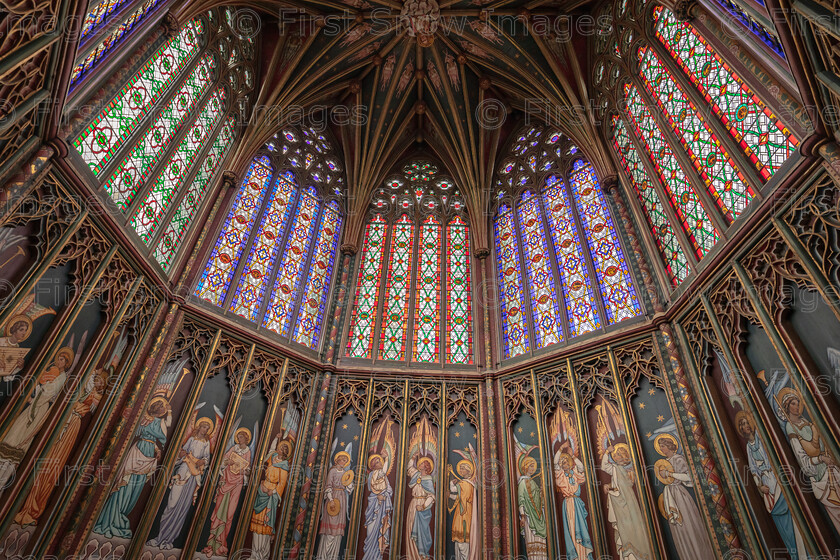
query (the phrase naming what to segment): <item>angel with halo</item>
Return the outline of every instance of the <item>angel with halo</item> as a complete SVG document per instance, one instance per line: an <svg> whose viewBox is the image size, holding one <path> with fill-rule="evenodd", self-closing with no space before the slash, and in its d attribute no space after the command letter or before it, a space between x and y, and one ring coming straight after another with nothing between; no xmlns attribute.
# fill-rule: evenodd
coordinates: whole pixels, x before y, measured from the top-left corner
<svg viewBox="0 0 840 560"><path fill-rule="evenodd" d="M370 454L367 463L368 467L367 484L368 488L367 507L365 514L365 523L366 535L364 543L364 549L363 560L381 560L384 556L390 543L391 518L393 507L393 489L388 478L394 463L396 446L393 421L388 417L376 429L373 434Z"/></svg>
<svg viewBox="0 0 840 560"><path fill-rule="evenodd" d="M88 334L86 330L74 351L74 334L70 339L69 344L59 349L56 353L51 364L37 377L36 385L25 406L15 418L0 444L0 488L5 488L12 478L19 464L39 433L51 411L55 402L62 393L69 374L73 371L85 346Z"/></svg>
<svg viewBox="0 0 840 560"><path fill-rule="evenodd" d="M0 375L5 382L13 381L17 375L23 368L25 364L25 358L30 348L20 348L20 344L29 338L32 332L34 321L45 315L56 315L56 310L35 303L35 295L33 291L20 305L2 328L4 336L0 337Z"/></svg>
<svg viewBox="0 0 840 560"><path fill-rule="evenodd" d="M521 533L524 537L526 545L526 553L528 560L543 560L547 559L546 520L543 495L538 477L539 477L537 460L530 455L538 449L537 445L525 445L514 436L515 454L519 475L517 486L517 499Z"/></svg>
<svg viewBox="0 0 840 560"><path fill-rule="evenodd" d="M338 445L338 437L332 444L331 454L333 458L333 465L328 472L325 484L324 498L325 502L321 517L319 530L320 540L316 559L321 560L337 560L341 551L341 542L345 534L349 513L348 500L354 488L354 472L351 468L353 445L351 441L343 450L336 452Z"/></svg>
<svg viewBox="0 0 840 560"><path fill-rule="evenodd" d="M179 537L189 512L194 505L210 459L214 451L224 414L214 405L215 419L204 416L198 419L198 412L206 403L199 403L193 411L188 426L186 441L179 452L174 474L170 481L170 491L160 523L158 535L146 543L151 547L157 547L164 550L172 549L174 541Z"/></svg>
<svg viewBox="0 0 840 560"><path fill-rule="evenodd" d="M231 529L243 486L248 483L252 459L255 454L255 448L259 432L259 424L255 422L253 431L245 427L240 427L241 416L236 421L232 431L233 435L229 439L226 452L223 456L219 482L214 499L214 507L211 513L211 528L206 547L202 551L209 557L216 555L224 556L228 554L228 536Z"/></svg>
<svg viewBox="0 0 840 560"><path fill-rule="evenodd" d="M435 476L437 460L437 435L428 418L424 416L414 431L409 444L409 460L407 468L408 485L411 490L412 498L409 504L406 522L408 560L418 560L431 558L431 549L434 542L431 530L431 525L434 514L434 506L436 499Z"/></svg>
<svg viewBox="0 0 840 560"><path fill-rule="evenodd" d="M449 486L449 497L454 501L448 510L452 515L452 539L455 549L455 560L478 560L478 550L477 541L480 537L478 522L479 516L476 510L478 503L476 492L478 455L471 443L468 448L461 450L452 450L462 458L453 470L452 466L448 464Z"/></svg>

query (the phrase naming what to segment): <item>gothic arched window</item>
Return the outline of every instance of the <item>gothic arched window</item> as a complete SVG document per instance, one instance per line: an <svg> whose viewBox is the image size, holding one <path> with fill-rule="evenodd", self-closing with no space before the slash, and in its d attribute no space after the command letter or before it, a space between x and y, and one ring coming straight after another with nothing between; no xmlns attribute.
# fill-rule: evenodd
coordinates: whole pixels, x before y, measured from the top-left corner
<svg viewBox="0 0 840 560"><path fill-rule="evenodd" d="M386 179L384 186L376 190L365 229L354 301L348 332L346 357L446 366L473 364L472 296L469 222L461 194L452 180L440 172L438 165L423 159L408 163Z"/></svg>
<svg viewBox="0 0 840 560"><path fill-rule="evenodd" d="M529 353L637 315L641 310L633 283L605 197L602 193L593 167L566 137L537 126L526 126L515 137L512 146L497 172L497 198L493 224L500 289L500 305L504 358L511 358Z"/></svg>
<svg viewBox="0 0 840 560"><path fill-rule="evenodd" d="M342 197L344 182L341 167L329 141L313 128L300 129L289 127L276 135L252 162L233 201L208 261L195 290L197 296L287 339L317 350L323 332L323 320L342 223Z"/></svg>
<svg viewBox="0 0 840 560"><path fill-rule="evenodd" d="M254 49L250 39L240 39L231 29L229 20L212 11L189 22L175 35L154 51L140 68L75 138L74 145L83 163L122 215L125 224L138 235L138 242L165 271L169 271L194 218L206 200L208 191L235 139L237 116L244 113L247 96L253 88L253 69Z"/></svg>
<svg viewBox="0 0 840 560"><path fill-rule="evenodd" d="M689 23L678 21L669 9L655 5L637 15L618 12L616 25L596 43L600 56L595 65L594 82L600 91L599 108L608 114L611 104L618 109L608 120L610 134L620 165L632 186L660 256L667 279L674 287L682 282L760 193L763 187L795 152L800 141Z"/></svg>

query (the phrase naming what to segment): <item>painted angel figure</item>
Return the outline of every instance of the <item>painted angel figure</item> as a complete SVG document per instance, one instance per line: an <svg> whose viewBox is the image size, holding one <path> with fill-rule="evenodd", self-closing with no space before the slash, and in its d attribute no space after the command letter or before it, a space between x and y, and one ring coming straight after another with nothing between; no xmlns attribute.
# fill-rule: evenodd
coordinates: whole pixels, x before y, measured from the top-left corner
<svg viewBox="0 0 840 560"><path fill-rule="evenodd" d="M172 423L172 411L168 400L162 396L155 396L150 402L139 423L134 442L128 451L115 477L116 482L94 527L93 531L108 538L116 537L130 539L133 535L128 516L136 505L146 483L152 476L162 455L162 449L167 439L168 430Z"/></svg>
<svg viewBox="0 0 840 560"><path fill-rule="evenodd" d="M337 560L341 551L341 543L345 533L349 514L348 502L349 496L354 489L353 472L350 468L352 457L352 441L343 450L333 454L333 464L328 473L325 483L324 500L319 531L320 538L316 560ZM333 441L333 452L337 448L338 440Z"/></svg>
<svg viewBox="0 0 840 560"><path fill-rule="evenodd" d="M22 411L17 415L0 443L0 488L5 488L12 479L19 464L41 430L55 402L62 393L68 377L77 364L88 334L86 331L75 351L73 347L73 337L71 337L69 345L59 349L50 365L37 377L36 386Z"/></svg>
<svg viewBox="0 0 840 560"><path fill-rule="evenodd" d="M429 77L436 90L440 91L442 87L442 82L441 77L438 71L436 66L429 60L428 67L428 71Z"/></svg>
<svg viewBox="0 0 840 560"><path fill-rule="evenodd" d="M431 550L433 543L431 531L431 523L434 513L433 508L436 494L433 473L435 469L434 461L431 457L417 453L408 461L407 472L412 495L406 521L406 529L408 533L408 556L410 560L417 560L431 558Z"/></svg>
<svg viewBox="0 0 840 560"><path fill-rule="evenodd" d="M393 507L393 489L388 477L393 466L396 446L393 431L393 422L389 419L380 425L374 433L372 440L375 444L368 459L367 487L368 486L367 508L365 512L365 535L363 560L382 560L390 544L391 522ZM381 440L382 444L378 445Z"/></svg>
<svg viewBox="0 0 840 560"><path fill-rule="evenodd" d="M397 85L397 94L401 95L408 85L411 78L414 73L414 65L412 61L409 61L401 74L399 81Z"/></svg>
<svg viewBox="0 0 840 560"><path fill-rule="evenodd" d="M250 429L243 427L234 429L234 434L228 444L228 448L223 457L221 466L220 479L214 500L214 507L211 513L211 530L206 546L203 551L208 557L215 555L224 556L228 554L227 542L239 501L243 486L247 484L251 468L251 462L255 452L254 448L257 438L258 425L255 424L253 435Z"/></svg>
<svg viewBox="0 0 840 560"><path fill-rule="evenodd" d="M451 465L448 466L450 499L454 501L448 510L453 514L452 529L452 540L455 544L455 560L477 560L479 547L477 545L480 534L478 523L479 518L477 494L477 472L478 456L471 443L466 450L453 450L464 459L458 462L454 471Z"/></svg>
<svg viewBox="0 0 840 560"><path fill-rule="evenodd" d="M385 90L389 83L393 72L396 61L396 57L394 53L391 53L385 60L383 65L380 89Z"/></svg>
<svg viewBox="0 0 840 560"><path fill-rule="evenodd" d="M520 531L525 540L527 559L532 560L545 560L547 556L547 540L546 521L542 489L537 479L537 461L529 455L537 449L536 445L527 446L523 444L514 436L516 459L519 475L517 485L517 503L520 522Z"/></svg>
<svg viewBox="0 0 840 560"><path fill-rule="evenodd" d="M25 365L25 358L30 350L26 348L20 348L20 344L29 338L32 332L34 321L45 315L56 315L56 310L35 303L35 294L34 292L24 300L14 314L2 328L4 336L0 338L0 376L4 382L12 382Z"/></svg>
<svg viewBox="0 0 840 560"><path fill-rule="evenodd" d="M45 509L50 496L58 483L61 474L74 450L81 431L83 419L95 411L104 394L110 378L114 376L128 343L128 338L124 334L116 344L106 365L91 372L83 383L81 393L72 405L72 410L59 435L58 439L42 458L43 468L38 469L36 477L23 506L16 516L14 520L22 526L36 523Z"/></svg>
<svg viewBox="0 0 840 560"><path fill-rule="evenodd" d="M570 443L566 440L554 455L554 483L563 499L561 506L563 531L566 552L569 559L587 560L592 558L593 545L588 528L587 520L588 514L585 502L581 499L581 491L586 479L583 463L574 453Z"/></svg>
<svg viewBox="0 0 840 560"><path fill-rule="evenodd" d="M659 433L654 440L654 448L665 458L665 462L657 461L655 466L657 478L666 485L663 494L663 505L668 518L674 543L681 558L699 557L697 558L714 557L714 549L708 535L699 509L688 488L693 487L693 482L691 478L687 461L679 451L679 443L675 436L669 433Z"/></svg>
<svg viewBox="0 0 840 560"><path fill-rule="evenodd" d="M458 91L460 90L460 77L458 72L458 68L454 57L451 52L447 52L445 58L444 62L447 70L447 74L455 90Z"/></svg>
<svg viewBox="0 0 840 560"><path fill-rule="evenodd" d="M630 448L626 443L610 443L602 456L601 469L611 477L610 485L607 489L608 521L614 528L616 544L621 560L652 560L653 556L646 533L646 525L635 489L635 477L632 471Z"/></svg>
<svg viewBox="0 0 840 560"><path fill-rule="evenodd" d="M769 513L786 548L792 560L803 560L808 558L801 533L793 519L786 498L782 492L782 486L772 467L767 451L761 439L757 436L755 422L751 416L745 411L741 410L735 416L736 431L746 440L746 453L750 471L754 482L761 493L765 508Z"/></svg>
<svg viewBox="0 0 840 560"><path fill-rule="evenodd" d="M253 534L253 550L251 558L255 560L268 560L270 556L270 549L271 539L275 532L276 512L283 497L291 468L290 461L292 450L292 444L288 441L280 441L279 435L273 439L265 465L263 479L258 488L249 527Z"/></svg>
<svg viewBox="0 0 840 560"><path fill-rule="evenodd" d="M187 436L186 441L179 452L174 474L170 481L170 491L157 536L146 543L149 546L167 550L172 548L175 541L180 534L189 512L194 505L216 442L216 429L223 417L222 412L216 409L216 422L208 417L196 418L199 405L193 413L192 426Z"/></svg>

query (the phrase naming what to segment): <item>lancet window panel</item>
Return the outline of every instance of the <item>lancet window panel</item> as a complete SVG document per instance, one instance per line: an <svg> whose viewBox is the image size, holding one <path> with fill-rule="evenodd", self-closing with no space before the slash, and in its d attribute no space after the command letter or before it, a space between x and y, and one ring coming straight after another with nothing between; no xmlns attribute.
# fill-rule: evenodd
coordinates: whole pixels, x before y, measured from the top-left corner
<svg viewBox="0 0 840 560"><path fill-rule="evenodd" d="M390 362L410 363L431 368L470 366L473 361L472 289L469 222L461 193L453 181L442 173L440 166L427 160L416 160L405 163L385 179L383 186L374 191L364 235L344 355L346 359L385 363Z"/></svg>
<svg viewBox="0 0 840 560"><path fill-rule="evenodd" d="M323 339L323 319L333 275L336 253L343 223L344 178L341 165L333 150L331 140L313 128L289 127L275 134L251 163L231 204L194 291L195 296L250 324L255 328L269 332L286 342L294 342L317 351Z"/></svg>
<svg viewBox="0 0 840 560"><path fill-rule="evenodd" d="M606 198L601 192L594 169L570 140L558 132L539 126L528 125L516 134L496 174L496 207L493 220L496 266L498 270L502 359L524 356L641 314L641 306Z"/></svg>
<svg viewBox="0 0 840 560"><path fill-rule="evenodd" d="M78 157L76 166L83 175L88 168L90 181L99 185L103 196L119 210L116 214L136 241L138 248L168 274L175 269L186 239L190 239L196 217L207 207L209 193L219 185L224 161L230 153L238 132L237 119L248 107L253 91L254 38L242 38L231 27L233 20L226 9L210 11L188 22L173 36L152 52L125 84L90 120L73 141Z"/></svg>

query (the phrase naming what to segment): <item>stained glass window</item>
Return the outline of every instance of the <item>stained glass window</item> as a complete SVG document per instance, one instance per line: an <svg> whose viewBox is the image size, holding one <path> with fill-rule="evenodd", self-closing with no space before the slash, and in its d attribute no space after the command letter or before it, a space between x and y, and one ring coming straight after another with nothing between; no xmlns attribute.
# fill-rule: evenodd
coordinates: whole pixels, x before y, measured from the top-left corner
<svg viewBox="0 0 840 560"><path fill-rule="evenodd" d="M719 235L709 218L706 210L693 190L688 179L670 145L664 140L664 136L647 106L634 86L628 88L626 95L628 116L634 132L640 139L652 164L656 170L676 211L686 230L690 233L698 258L706 254L718 240Z"/></svg>
<svg viewBox="0 0 840 560"><path fill-rule="evenodd" d="M527 126L515 136L509 154L497 171L496 180L498 202L494 219L495 249L499 281L500 314L504 358L511 358L527 354L638 315L641 308L606 199L602 193L593 167L581 157L578 148L562 134L534 126Z"/></svg>
<svg viewBox="0 0 840 560"><path fill-rule="evenodd" d="M687 277L690 271L688 262L674 231L674 227L668 217L665 204L660 198L650 179L621 119L615 117L613 121L614 147L627 173L636 194L642 204L647 222L663 261L672 284L677 285Z"/></svg>
<svg viewBox="0 0 840 560"><path fill-rule="evenodd" d="M727 153L716 136L698 110L687 98L684 92L677 84L651 49L644 47L639 50L640 68L642 80L661 112L668 121L707 187L723 213L731 221L742 213L754 195L736 164Z"/></svg>
<svg viewBox="0 0 840 560"><path fill-rule="evenodd" d="M373 338L377 312L381 279L383 257L388 226L381 215L377 215L367 224L361 257L361 263L357 280L353 311L349 330L347 356L357 358L372 358Z"/></svg>
<svg viewBox="0 0 840 560"><path fill-rule="evenodd" d="M447 360L450 364L472 364L472 345L471 306L472 300L470 276L470 246L468 226L462 218L456 215L447 226L447 276L446 287L447 303L445 312L448 319L446 326Z"/></svg>
<svg viewBox="0 0 840 560"><path fill-rule="evenodd" d="M311 129L288 128L276 134L253 161L237 194L195 290L197 296L241 318L270 331L284 339L317 349L322 339L324 311L326 306L342 222L340 203L344 185L340 167L325 136Z"/></svg>
<svg viewBox="0 0 840 560"><path fill-rule="evenodd" d="M414 359L419 362L437 362L440 349L440 288L442 280L441 273L441 228L437 219L433 214L425 219L420 231L418 253L418 272L416 286L414 345Z"/></svg>
<svg viewBox="0 0 840 560"><path fill-rule="evenodd" d="M122 211L123 224L136 234L138 249L158 263L166 273L171 271L198 213L207 208L208 193L217 185L222 167L236 136L237 115L246 110L251 97L254 54L250 38L243 39L214 8L185 24L178 33L139 61L139 69L103 108L91 118L74 142L79 161L90 169L103 195ZM209 299L226 298L228 277L223 263L217 263L216 270L204 278L203 292ZM117 0L104 0L91 9L85 24L88 31L107 20L119 7ZM137 23L138 14L148 13L159 0L147 0L131 7L133 14L122 26ZM234 256L222 250L217 256L222 259ZM234 61L228 54L234 48L239 53ZM230 224L229 236L236 235L236 226ZM225 87L213 87L220 82Z"/></svg>
<svg viewBox="0 0 840 560"><path fill-rule="evenodd" d="M99 40L96 46L87 53L82 60L78 61L71 74L71 87L77 83L93 68L126 37L128 33L146 17L154 8L160 0L146 0L108 35ZM85 25L87 30L88 19L86 19ZM89 20L91 14L87 14Z"/></svg>
<svg viewBox="0 0 840 560"><path fill-rule="evenodd" d="M130 223L148 246L151 242L152 237L174 197L178 194L194 164L199 151L205 146L213 130L223 115L224 92L220 89L208 100L191 128L169 158L163 170L158 176Z"/></svg>
<svg viewBox="0 0 840 560"><path fill-rule="evenodd" d="M424 160L408 162L385 180L383 186L375 190L370 208L371 216L367 224L347 341L346 357L444 366L473 364L469 232L464 203L453 181L441 173L437 164Z"/></svg>
<svg viewBox="0 0 840 560"><path fill-rule="evenodd" d="M405 360L405 344L407 333L409 289L411 280L414 234L414 222L406 215L401 215L392 228L391 241L389 249L387 275L381 333L379 346L380 358L390 360Z"/></svg>
<svg viewBox="0 0 840 560"><path fill-rule="evenodd" d="M183 126L210 85L211 81L210 77L212 56L208 53L186 79L179 90L163 108L129 154L112 173L103 186L122 211L126 210L173 139ZM223 100L224 90L219 90L216 94L219 105Z"/></svg>
<svg viewBox="0 0 840 560"><path fill-rule="evenodd" d="M766 179L773 175L795 151L799 141L751 90L722 58L711 47L690 23L677 21L671 11L661 7L656 7L656 36L704 97L714 113L728 129L729 133L739 144L762 177Z"/></svg>
<svg viewBox="0 0 840 560"><path fill-rule="evenodd" d="M200 20L192 20L181 31L158 50L128 82L109 104L88 125L74 143L83 160L97 176L101 175L105 167L123 146L128 137L134 132L141 121L157 103L166 89L171 85L199 49L199 37L205 28Z"/></svg>
<svg viewBox="0 0 840 560"><path fill-rule="evenodd" d="M81 32L81 39L84 39L92 34L117 10L131 0L99 0L98 2L94 1L84 19Z"/></svg>
<svg viewBox="0 0 840 560"><path fill-rule="evenodd" d="M575 160L570 177L571 190L589 247L609 322L613 323L635 316L641 312L633 284L604 195L600 188L592 165L581 160Z"/></svg>
<svg viewBox="0 0 840 560"><path fill-rule="evenodd" d="M188 190L181 200L174 213L168 222L154 252L154 257L164 270L168 271L173 259L178 251L184 234L190 225L199 207L207 192L208 187L218 171L220 162L223 161L228 152L234 137L234 117L229 117L214 141L210 149L201 159L198 170Z"/></svg>

